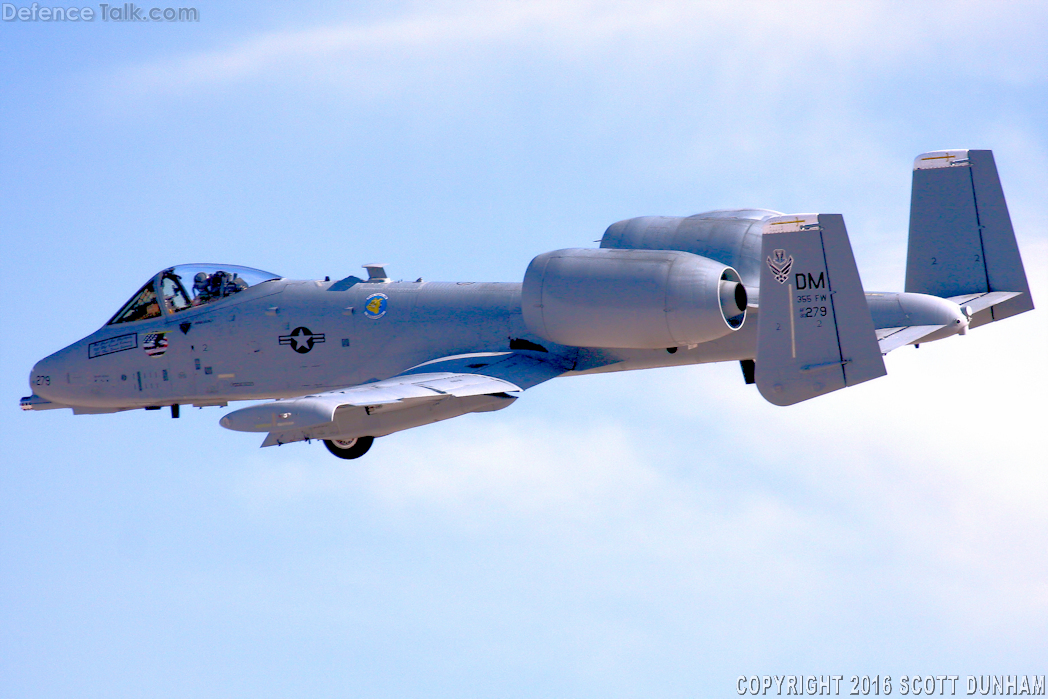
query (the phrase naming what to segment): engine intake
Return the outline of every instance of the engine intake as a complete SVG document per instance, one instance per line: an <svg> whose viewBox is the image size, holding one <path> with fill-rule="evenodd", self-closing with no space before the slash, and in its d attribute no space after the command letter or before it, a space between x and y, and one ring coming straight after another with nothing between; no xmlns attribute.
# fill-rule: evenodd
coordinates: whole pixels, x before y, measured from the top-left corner
<svg viewBox="0 0 1048 699"><path fill-rule="evenodd" d="M541 254L531 261L524 278L522 293L523 319L530 331L553 342L571 346L645 349L656 349L703 343L728 335L742 326L746 316L747 292L734 268L685 251L604 249L566 249Z"/></svg>

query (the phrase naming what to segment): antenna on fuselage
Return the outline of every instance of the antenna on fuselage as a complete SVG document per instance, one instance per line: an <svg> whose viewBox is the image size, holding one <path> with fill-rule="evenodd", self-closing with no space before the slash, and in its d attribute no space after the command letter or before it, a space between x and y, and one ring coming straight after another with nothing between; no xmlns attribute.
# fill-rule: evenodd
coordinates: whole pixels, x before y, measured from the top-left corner
<svg viewBox="0 0 1048 699"><path fill-rule="evenodd" d="M385 270L385 263L372 263L362 265L364 269L366 269L369 275L368 279L365 281L372 283L388 283L392 281L388 276Z"/></svg>

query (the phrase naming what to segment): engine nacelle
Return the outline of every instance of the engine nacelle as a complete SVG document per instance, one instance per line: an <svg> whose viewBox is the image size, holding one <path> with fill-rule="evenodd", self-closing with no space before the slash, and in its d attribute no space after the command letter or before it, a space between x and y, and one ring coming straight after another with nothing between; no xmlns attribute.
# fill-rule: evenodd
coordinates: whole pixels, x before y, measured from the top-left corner
<svg viewBox="0 0 1048 699"><path fill-rule="evenodd" d="M647 349L666 348L703 343L728 335L742 326L746 316L747 294L738 274L733 268L704 257L684 252L661 250L565 249L542 254L533 259L525 274L522 291L523 319L530 331L553 342L569 346Z"/></svg>
<svg viewBox="0 0 1048 699"><path fill-rule="evenodd" d="M601 240L600 248L623 249L671 250L687 252L714 260L729 266L737 271L746 285L752 288L759 287L761 263L761 250L764 221L779 212L760 209L738 209L710 211L685 217L647 216L620 221L608 227Z"/></svg>

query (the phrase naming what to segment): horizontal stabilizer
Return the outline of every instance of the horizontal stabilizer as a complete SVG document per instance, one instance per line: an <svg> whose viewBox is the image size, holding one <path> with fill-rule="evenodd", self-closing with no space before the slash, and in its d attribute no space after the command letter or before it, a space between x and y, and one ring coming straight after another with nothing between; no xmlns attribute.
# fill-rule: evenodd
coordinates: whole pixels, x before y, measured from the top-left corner
<svg viewBox="0 0 1048 699"><path fill-rule="evenodd" d="M992 308L1011 299L1021 295L1021 292L990 292L988 293L966 294L949 298L949 300L959 305L968 307L973 314Z"/></svg>
<svg viewBox="0 0 1048 699"><path fill-rule="evenodd" d="M881 353L886 354L894 350L909 344L916 343L948 326L940 325L918 325L914 326L879 329L876 332Z"/></svg>
<svg viewBox="0 0 1048 699"><path fill-rule="evenodd" d="M908 292L867 292L866 298L873 320L881 352L885 354L904 345L937 340L966 332L970 323L971 308L963 308L953 300L925 294Z"/></svg>
<svg viewBox="0 0 1048 699"><path fill-rule="evenodd" d="M759 391L769 402L782 406L794 404L826 393L882 376L886 373L874 329L871 315L855 263L842 216L835 214L802 214L769 218L765 223L762 240L760 296L755 377Z"/></svg>

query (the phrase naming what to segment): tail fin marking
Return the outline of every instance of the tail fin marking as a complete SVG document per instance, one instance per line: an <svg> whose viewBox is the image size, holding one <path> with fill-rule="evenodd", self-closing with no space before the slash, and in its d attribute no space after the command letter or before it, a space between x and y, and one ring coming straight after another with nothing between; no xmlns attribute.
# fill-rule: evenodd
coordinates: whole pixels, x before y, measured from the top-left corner
<svg viewBox="0 0 1048 699"><path fill-rule="evenodd" d="M835 214L804 214L771 218L766 221L762 241L761 285L755 379L762 396L775 405L789 405L884 375L886 371L842 216Z"/></svg>

